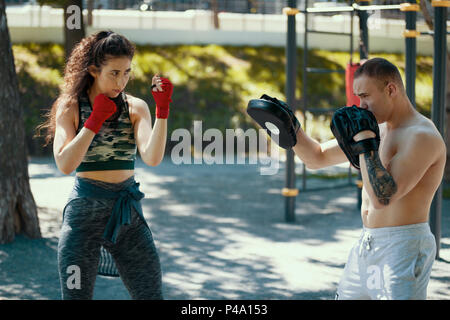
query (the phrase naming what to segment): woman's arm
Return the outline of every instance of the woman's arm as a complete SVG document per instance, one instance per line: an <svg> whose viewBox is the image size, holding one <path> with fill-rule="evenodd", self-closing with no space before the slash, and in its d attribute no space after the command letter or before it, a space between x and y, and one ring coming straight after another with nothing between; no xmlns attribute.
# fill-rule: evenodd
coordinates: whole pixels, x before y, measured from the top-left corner
<svg viewBox="0 0 450 320"><path fill-rule="evenodd" d="M77 135L75 124L77 105L68 106L59 106L56 115L56 123L54 145L54 155L56 164L62 173L69 174L77 168L83 159L94 137L100 130L104 121L114 113L117 108L113 101L103 94L100 94L95 97L92 111L89 117L85 122L83 127Z"/></svg>
<svg viewBox="0 0 450 320"><path fill-rule="evenodd" d="M59 107L56 114L56 126L53 147L54 158L57 166L60 171L65 174L69 174L77 168L83 159L95 135L93 131L83 127L77 136L75 125L75 106L72 107Z"/></svg>
<svg viewBox="0 0 450 320"><path fill-rule="evenodd" d="M132 108L133 108L132 115L134 126L134 130L137 147L143 162L150 166L157 166L163 159L165 150L167 135L167 119L161 119L157 118L152 129L152 122L150 112L146 102L138 98L134 98Z"/></svg>
<svg viewBox="0 0 450 320"><path fill-rule="evenodd" d="M152 121L148 106L142 99L135 98L135 107L132 113L134 117L133 121L137 147L144 162L151 166L157 166L163 159L165 150L167 135L167 119L169 115L169 107L173 90L173 86L169 79L160 77L157 73L152 79L151 93L156 103L156 109L155 111L156 119L154 128L152 130Z"/></svg>

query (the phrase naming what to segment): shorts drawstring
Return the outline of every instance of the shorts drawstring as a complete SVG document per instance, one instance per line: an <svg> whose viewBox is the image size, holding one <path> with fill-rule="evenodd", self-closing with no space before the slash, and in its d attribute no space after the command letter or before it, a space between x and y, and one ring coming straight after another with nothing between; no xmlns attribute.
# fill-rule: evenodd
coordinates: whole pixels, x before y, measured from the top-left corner
<svg viewBox="0 0 450 320"><path fill-rule="evenodd" d="M367 233L365 233L361 241L359 253L359 256L362 256L363 248L365 247L366 250L369 251L371 250L371 243L373 239L371 235Z"/></svg>

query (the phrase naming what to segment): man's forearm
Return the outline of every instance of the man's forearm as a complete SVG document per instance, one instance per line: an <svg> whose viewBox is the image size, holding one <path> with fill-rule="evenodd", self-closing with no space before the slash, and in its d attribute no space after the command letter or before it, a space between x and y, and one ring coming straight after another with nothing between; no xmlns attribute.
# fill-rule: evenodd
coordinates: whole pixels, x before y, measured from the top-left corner
<svg viewBox="0 0 450 320"><path fill-rule="evenodd" d="M302 129L300 129L297 134L297 144L293 148L293 150L298 157L304 162L307 167L311 169L315 169L319 165L319 161L321 153L321 147L319 143L313 139L306 135Z"/></svg>
<svg viewBox="0 0 450 320"><path fill-rule="evenodd" d="M385 206L389 205L392 196L396 193L397 189L397 185L395 181L391 175L382 164L377 151L366 152L363 156L360 156L361 168L361 172L364 180L369 182L374 195L377 199L380 204Z"/></svg>

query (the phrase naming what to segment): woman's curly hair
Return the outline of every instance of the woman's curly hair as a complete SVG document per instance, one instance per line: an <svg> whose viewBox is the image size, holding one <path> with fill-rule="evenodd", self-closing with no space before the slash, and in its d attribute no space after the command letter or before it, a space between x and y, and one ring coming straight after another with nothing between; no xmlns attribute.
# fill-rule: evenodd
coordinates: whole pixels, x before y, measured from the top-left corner
<svg viewBox="0 0 450 320"><path fill-rule="evenodd" d="M42 124L37 127L38 133L42 129L46 130L45 141L45 146L52 142L55 133L56 121L56 114L59 108L63 108L74 104L78 104L78 98L80 94L91 87L95 80L88 71L88 67L92 65L99 69L111 58L124 57L134 58L135 46L126 38L112 31L100 31L82 39L73 49L65 66L64 73L64 81L60 88L60 94L45 117L48 119Z"/></svg>

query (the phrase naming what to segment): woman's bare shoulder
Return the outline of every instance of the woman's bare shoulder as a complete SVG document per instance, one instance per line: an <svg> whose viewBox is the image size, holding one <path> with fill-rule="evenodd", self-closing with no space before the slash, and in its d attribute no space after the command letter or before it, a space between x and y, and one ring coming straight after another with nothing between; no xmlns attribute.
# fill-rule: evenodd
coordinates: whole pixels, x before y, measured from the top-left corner
<svg viewBox="0 0 450 320"><path fill-rule="evenodd" d="M131 95L130 94L126 94L127 100L130 106L133 107L141 108L144 107L148 108L148 106L145 100L142 99Z"/></svg>
<svg viewBox="0 0 450 320"><path fill-rule="evenodd" d="M72 122L76 128L78 126L79 118L79 112L78 103L72 99L64 98L62 97L55 102L56 104L56 120L62 120L65 122Z"/></svg>
<svg viewBox="0 0 450 320"><path fill-rule="evenodd" d="M132 118L137 116L141 116L146 113L149 112L148 105L145 100L142 99L131 95L127 94L127 99L129 107L130 115Z"/></svg>

